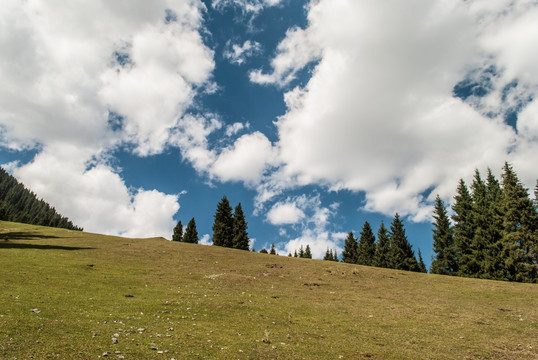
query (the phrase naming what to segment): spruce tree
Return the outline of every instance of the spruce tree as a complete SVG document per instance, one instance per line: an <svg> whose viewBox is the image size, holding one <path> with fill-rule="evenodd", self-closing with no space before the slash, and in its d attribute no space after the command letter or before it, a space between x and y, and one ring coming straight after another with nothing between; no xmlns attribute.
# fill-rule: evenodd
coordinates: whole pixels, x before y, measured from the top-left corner
<svg viewBox="0 0 538 360"><path fill-rule="evenodd" d="M418 249L418 268L417 270L418 272L427 273L426 265L425 264L421 255L420 249Z"/></svg>
<svg viewBox="0 0 538 360"><path fill-rule="evenodd" d="M172 241L176 241L179 242L183 241L183 226L180 220L174 228L173 231Z"/></svg>
<svg viewBox="0 0 538 360"><path fill-rule="evenodd" d="M387 229L382 221L379 227L377 235L376 254L375 252L374 266L385 268L389 268L391 265L389 260L390 250L390 239L389 234Z"/></svg>
<svg viewBox="0 0 538 360"><path fill-rule="evenodd" d="M305 252L302 244L301 243L299 250L299 252L298 257L300 258L304 258Z"/></svg>
<svg viewBox="0 0 538 360"><path fill-rule="evenodd" d="M373 266L376 247L375 242L375 237L371 228L370 224L366 221L363 226L358 243L357 250L357 264L369 266Z"/></svg>
<svg viewBox="0 0 538 360"><path fill-rule="evenodd" d="M323 259L324 260L331 261L333 259L332 250L330 251L328 247L327 247L325 255Z"/></svg>
<svg viewBox="0 0 538 360"><path fill-rule="evenodd" d="M470 244L472 255L468 264L467 264L469 273L476 277L484 277L485 273L485 255L487 246L489 242L487 230L489 218L489 207L487 201L487 191L486 185L482 179L478 170L475 170L474 178L471 187L472 209L471 213L474 232L474 236Z"/></svg>
<svg viewBox="0 0 538 360"><path fill-rule="evenodd" d="M418 263L414 255L411 244L408 241L402 220L400 218L398 213L396 213L391 224L391 229L390 238L391 244L390 253L391 267L399 270L418 271Z"/></svg>
<svg viewBox="0 0 538 360"><path fill-rule="evenodd" d="M218 204L216 212L214 216L213 233L213 245L220 246L229 247L233 246L234 231L233 233L233 222L232 209L228 200L226 196L224 196Z"/></svg>
<svg viewBox="0 0 538 360"><path fill-rule="evenodd" d="M304 252L304 258L312 259L312 255L311 250L309 244L307 244Z"/></svg>
<svg viewBox="0 0 538 360"><path fill-rule="evenodd" d="M499 182L492 173L489 168L486 180L486 188L487 216L488 220L485 225L486 245L483 258L482 269L483 277L493 279L501 280L504 276L504 263L502 259L502 250L503 246L502 241L503 217L502 208L502 189Z"/></svg>
<svg viewBox="0 0 538 360"><path fill-rule="evenodd" d="M505 268L505 279L512 281L536 282L538 273L538 218L537 209L533 201L529 198L528 191L522 184L509 164L505 162L504 171L502 176L503 196L502 200L503 222L503 256Z"/></svg>
<svg viewBox="0 0 538 360"><path fill-rule="evenodd" d="M193 243L197 244L199 239L198 238L198 234L194 217L189 221L189 222L186 228L185 233L183 237L183 241L189 243Z"/></svg>
<svg viewBox="0 0 538 360"><path fill-rule="evenodd" d="M349 232L348 237L345 239L344 250L342 254L342 262L347 263L356 264L357 262L357 246L358 248L357 240L354 236L353 232Z"/></svg>
<svg viewBox="0 0 538 360"><path fill-rule="evenodd" d="M454 235L454 242L456 253L456 258L458 269L458 275L463 276L474 276L473 270L474 256L472 249L472 242L474 238L474 231L472 211L472 199L467 187L463 179L460 179L455 198L454 196L455 201L452 207L454 214L452 218L455 223L453 227Z"/></svg>
<svg viewBox="0 0 538 360"><path fill-rule="evenodd" d="M267 254L268 254L268 251L264 248L263 247L260 251L260 253Z"/></svg>
<svg viewBox="0 0 538 360"><path fill-rule="evenodd" d="M443 202L437 194L433 216L434 222L431 224L434 226L433 231L433 250L435 254L431 264L431 273L437 274L452 275L457 274L457 265L455 257L455 252L452 227L451 229L448 215Z"/></svg>
<svg viewBox="0 0 538 360"><path fill-rule="evenodd" d="M247 231L248 224L245 220L244 214L242 210L241 203L236 206L233 216L233 247L237 249L245 250L249 251L249 239Z"/></svg>
<svg viewBox="0 0 538 360"><path fill-rule="evenodd" d="M339 262L338 254L336 249L334 249L333 256L333 261L335 262Z"/></svg>
<svg viewBox="0 0 538 360"><path fill-rule="evenodd" d="M272 255L276 255L276 251L274 245L274 243L271 244L270 253Z"/></svg>

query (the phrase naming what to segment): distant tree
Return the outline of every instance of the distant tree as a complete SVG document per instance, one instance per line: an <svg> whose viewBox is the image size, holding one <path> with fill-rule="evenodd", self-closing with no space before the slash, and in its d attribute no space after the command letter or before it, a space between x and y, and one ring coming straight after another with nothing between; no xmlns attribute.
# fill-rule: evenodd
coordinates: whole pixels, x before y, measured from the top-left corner
<svg viewBox="0 0 538 360"><path fill-rule="evenodd" d="M402 220L400 218L398 213L396 213L391 224L391 231L390 236L391 242L390 255L389 257L391 261L392 268L400 270L414 271L418 271L418 263L413 252L412 247L407 238Z"/></svg>
<svg viewBox="0 0 538 360"><path fill-rule="evenodd" d="M172 241L176 241L179 242L183 241L183 226L180 220L174 228L173 231Z"/></svg>
<svg viewBox="0 0 538 360"><path fill-rule="evenodd" d="M472 245L475 231L473 223L473 217L472 212L473 210L472 199L467 187L462 178L460 180L452 208L453 212L452 219L454 223L453 229L454 233L454 242L456 253L456 258L458 269L458 275L463 276L474 276L474 257Z"/></svg>
<svg viewBox="0 0 538 360"><path fill-rule="evenodd" d="M333 254L332 249L327 248L326 252L324 256L323 260L332 261L334 261L334 257Z"/></svg>
<svg viewBox="0 0 538 360"><path fill-rule="evenodd" d="M434 226L433 231L433 250L435 254L432 260L431 267L431 273L438 274L453 275L457 274L457 263L455 257L455 250L454 246L453 233L448 215L443 202L437 194L433 216L434 222L431 224Z"/></svg>
<svg viewBox="0 0 538 360"><path fill-rule="evenodd" d="M226 196L224 196L218 204L216 212L214 216L213 233L213 245L220 246L229 247L233 247L233 239L234 235L233 228L233 222L232 209L230 205L229 201Z"/></svg>
<svg viewBox="0 0 538 360"><path fill-rule="evenodd" d="M305 252L302 244L299 249L299 253L298 257L300 258L304 258Z"/></svg>
<svg viewBox="0 0 538 360"><path fill-rule="evenodd" d="M427 273L426 265L425 264L421 255L420 249L418 249L418 272Z"/></svg>
<svg viewBox="0 0 538 360"><path fill-rule="evenodd" d="M233 216L233 247L237 249L248 250L249 248L249 239L247 231L248 224L245 220L244 214L240 202L236 207Z"/></svg>
<svg viewBox="0 0 538 360"><path fill-rule="evenodd" d="M366 221L363 226L358 243L357 252L357 264L363 265L372 266L374 262L375 253L376 249L375 241L375 237L371 228L370 224Z"/></svg>
<svg viewBox="0 0 538 360"><path fill-rule="evenodd" d="M264 248L263 247L260 251L260 253L267 254L268 254L268 251Z"/></svg>
<svg viewBox="0 0 538 360"><path fill-rule="evenodd" d="M294 256L293 257L297 258L298 256L297 250L294 251Z"/></svg>
<svg viewBox="0 0 538 360"><path fill-rule="evenodd" d="M338 253L336 249L334 249L333 254L333 261L338 262L339 262Z"/></svg>
<svg viewBox="0 0 538 360"><path fill-rule="evenodd" d="M304 256L303 257L305 258L312 259L312 255L311 250L309 244L307 244L304 252Z"/></svg>
<svg viewBox="0 0 538 360"><path fill-rule="evenodd" d="M522 184L510 164L505 163L504 170L502 177L503 194L502 201L503 225L503 256L505 268L505 279L512 281L536 282L538 273L538 211L533 201L529 198L528 191Z"/></svg>
<svg viewBox="0 0 538 360"><path fill-rule="evenodd" d="M375 256L374 261L374 266L388 268L391 266L389 257L390 255L390 239L389 234L387 229L382 221L379 227L377 235L377 240Z"/></svg>
<svg viewBox="0 0 538 360"><path fill-rule="evenodd" d="M290 251L288 254L288 257L292 257L292 255Z"/></svg>
<svg viewBox="0 0 538 360"><path fill-rule="evenodd" d="M349 232L349 233L346 239L345 238L344 250L342 254L342 262L347 263L356 264L357 262L357 246L358 248L357 240L354 236L353 232Z"/></svg>
<svg viewBox="0 0 538 360"><path fill-rule="evenodd" d="M189 222L186 228L185 233L183 237L183 241L189 243L193 243L197 244L199 240L198 237L198 233L196 227L196 223L194 217L189 221Z"/></svg>
<svg viewBox="0 0 538 360"><path fill-rule="evenodd" d="M274 245L274 243L271 244L270 253L272 255L276 255L276 251Z"/></svg>

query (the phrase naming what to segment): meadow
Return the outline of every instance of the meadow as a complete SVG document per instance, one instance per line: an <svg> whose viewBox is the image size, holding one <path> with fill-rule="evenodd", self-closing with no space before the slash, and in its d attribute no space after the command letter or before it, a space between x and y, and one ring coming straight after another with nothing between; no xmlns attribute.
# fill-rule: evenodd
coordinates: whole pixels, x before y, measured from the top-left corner
<svg viewBox="0 0 538 360"><path fill-rule="evenodd" d="M292 258L210 246L171 242L162 238L132 239L0 221L0 359L7 359L325 359L538 359L538 285L472 279L416 273L316 260Z"/></svg>

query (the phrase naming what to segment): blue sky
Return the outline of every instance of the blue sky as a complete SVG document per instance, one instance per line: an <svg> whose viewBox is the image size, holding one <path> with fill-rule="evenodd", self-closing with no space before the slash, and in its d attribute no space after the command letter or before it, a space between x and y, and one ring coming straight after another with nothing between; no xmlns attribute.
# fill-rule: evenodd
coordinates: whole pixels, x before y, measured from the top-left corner
<svg viewBox="0 0 538 360"><path fill-rule="evenodd" d="M308 243L320 258L328 246L341 252L347 231L359 234L366 220L376 232L381 220L388 227L395 212L404 217L408 238L429 264L431 253L431 209L436 193L449 205L460 177L470 182L475 168L484 173L489 166L498 176L505 161L510 161L528 188L533 187L537 179L538 127L538 5L533 1L401 1L287 0L173 0L117 2L99 1L46 2L8 0L0 11L0 135L0 164L86 231L137 237L156 236L169 237L178 219L186 224L194 216L202 242L210 242L213 217L218 201L226 194L233 206L241 201L249 226L249 234L257 251L274 242L282 255Z"/></svg>

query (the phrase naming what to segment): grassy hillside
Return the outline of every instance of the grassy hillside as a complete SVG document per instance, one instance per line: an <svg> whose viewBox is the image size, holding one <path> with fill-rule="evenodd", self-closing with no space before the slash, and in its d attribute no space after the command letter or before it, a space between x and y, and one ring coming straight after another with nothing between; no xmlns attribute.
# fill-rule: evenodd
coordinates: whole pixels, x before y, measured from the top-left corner
<svg viewBox="0 0 538 360"><path fill-rule="evenodd" d="M538 285L477 280L421 274L320 261L250 253L238 250L170 242L163 239L130 239L12 223L0 222L0 359L96 359L100 357L134 359L183 359L187 358L224 359L536 359L538 355Z"/></svg>

